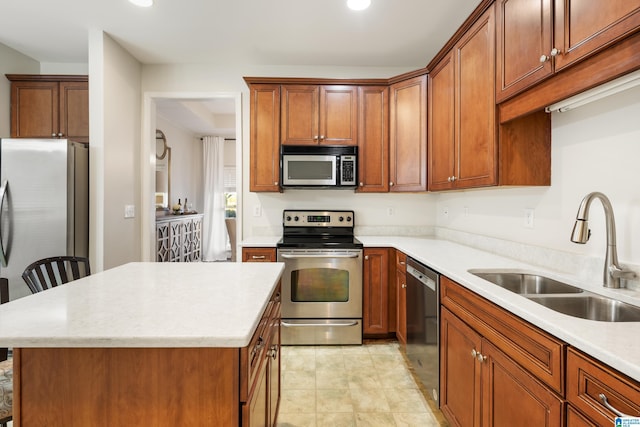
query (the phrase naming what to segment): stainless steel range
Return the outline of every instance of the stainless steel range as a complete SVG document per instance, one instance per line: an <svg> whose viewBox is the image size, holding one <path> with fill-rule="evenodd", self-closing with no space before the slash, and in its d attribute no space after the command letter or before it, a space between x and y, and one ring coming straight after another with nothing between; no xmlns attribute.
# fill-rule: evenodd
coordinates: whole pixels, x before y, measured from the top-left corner
<svg viewBox="0 0 640 427"><path fill-rule="evenodd" d="M282 280L282 323L281 336L282 344L303 345L362 344L362 307L363 301L362 244L354 236L354 211L284 210L283 215L283 237L277 245L277 260L286 264Z"/></svg>

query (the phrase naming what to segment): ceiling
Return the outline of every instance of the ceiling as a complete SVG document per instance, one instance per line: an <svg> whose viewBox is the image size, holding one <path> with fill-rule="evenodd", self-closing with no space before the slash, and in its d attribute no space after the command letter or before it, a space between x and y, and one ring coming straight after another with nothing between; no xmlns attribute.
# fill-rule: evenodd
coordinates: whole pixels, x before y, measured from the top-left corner
<svg viewBox="0 0 640 427"><path fill-rule="evenodd" d="M399 67L409 70L425 67L481 0L373 0L369 9L359 12L348 10L345 0L156 0L152 8L139 8L124 0L2 0L0 19L0 42L40 62L84 64L88 62L88 31L93 28L105 31L143 64L170 64L183 63L220 65L251 69L262 66L300 66Z"/></svg>

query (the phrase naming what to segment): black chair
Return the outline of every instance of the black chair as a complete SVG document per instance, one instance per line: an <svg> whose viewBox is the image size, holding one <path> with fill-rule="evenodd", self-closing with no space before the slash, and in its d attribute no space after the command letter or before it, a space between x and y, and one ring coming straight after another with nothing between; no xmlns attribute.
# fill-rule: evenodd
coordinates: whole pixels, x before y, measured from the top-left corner
<svg viewBox="0 0 640 427"><path fill-rule="evenodd" d="M90 267L88 258L69 256L59 256L42 259L35 262L28 266L23 272L22 277L33 294L57 286L90 275Z"/></svg>
<svg viewBox="0 0 640 427"><path fill-rule="evenodd" d="M2 348L0 351L0 426L7 427L7 423L12 420L12 396L13 392L12 383L13 360L7 360L8 352L8 348ZM8 285L8 279L4 278L0 278L0 304L3 303L8 302L9 298Z"/></svg>

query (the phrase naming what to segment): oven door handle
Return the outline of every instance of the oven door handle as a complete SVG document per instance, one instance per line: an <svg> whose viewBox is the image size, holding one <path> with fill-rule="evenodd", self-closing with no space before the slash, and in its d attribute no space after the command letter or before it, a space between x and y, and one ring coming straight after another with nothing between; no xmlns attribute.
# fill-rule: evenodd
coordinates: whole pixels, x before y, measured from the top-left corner
<svg viewBox="0 0 640 427"><path fill-rule="evenodd" d="M308 327L326 326L335 327L344 327L357 326L359 322L355 320L351 321L336 321L329 323L315 323L311 322L307 323L297 322L293 323L285 321L286 320L281 320L281 325L284 327L299 327L297 326Z"/></svg>
<svg viewBox="0 0 640 427"><path fill-rule="evenodd" d="M280 254L283 259L291 259L314 258L358 258L360 254L349 254L345 255L337 254L323 254L303 255Z"/></svg>

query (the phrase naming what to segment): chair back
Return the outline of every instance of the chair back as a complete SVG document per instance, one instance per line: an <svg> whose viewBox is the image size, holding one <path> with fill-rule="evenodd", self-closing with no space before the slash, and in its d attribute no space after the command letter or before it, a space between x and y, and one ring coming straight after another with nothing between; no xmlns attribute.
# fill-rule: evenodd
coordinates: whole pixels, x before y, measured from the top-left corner
<svg viewBox="0 0 640 427"><path fill-rule="evenodd" d="M33 263L26 268L22 275L23 280L25 281L32 293L37 293L56 286L90 275L90 267L88 258L69 256L59 256L39 260Z"/></svg>

